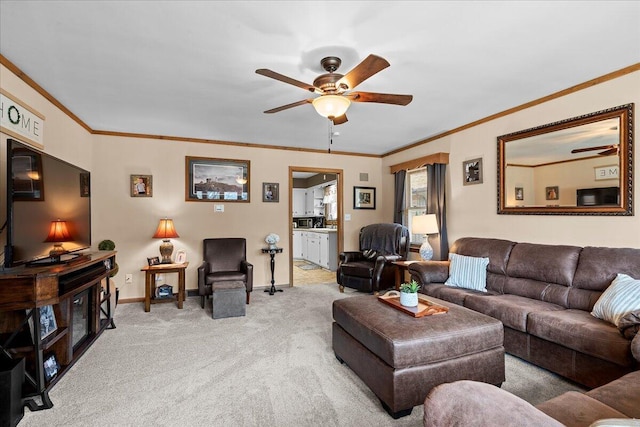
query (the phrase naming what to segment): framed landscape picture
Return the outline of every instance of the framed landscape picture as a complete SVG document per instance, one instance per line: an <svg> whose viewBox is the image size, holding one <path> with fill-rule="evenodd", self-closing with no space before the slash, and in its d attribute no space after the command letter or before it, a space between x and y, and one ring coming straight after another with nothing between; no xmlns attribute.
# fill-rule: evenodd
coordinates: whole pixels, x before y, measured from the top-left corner
<svg viewBox="0 0 640 427"><path fill-rule="evenodd" d="M249 173L250 169L250 161L245 160L221 159L186 156L185 161L185 201L214 202L250 202L250 185Z"/></svg>
<svg viewBox="0 0 640 427"><path fill-rule="evenodd" d="M354 187L354 209L376 209L376 191L375 187Z"/></svg>

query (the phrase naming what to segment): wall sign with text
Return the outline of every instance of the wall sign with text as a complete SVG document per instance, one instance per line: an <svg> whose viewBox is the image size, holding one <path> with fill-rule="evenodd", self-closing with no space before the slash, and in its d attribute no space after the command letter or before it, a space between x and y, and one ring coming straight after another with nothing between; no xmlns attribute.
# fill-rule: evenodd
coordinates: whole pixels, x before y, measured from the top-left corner
<svg viewBox="0 0 640 427"><path fill-rule="evenodd" d="M19 100L15 97L4 90L0 89L0 130L22 141L41 149L44 148L45 117Z"/></svg>
<svg viewBox="0 0 640 427"><path fill-rule="evenodd" d="M619 169L618 165L608 165L604 166L594 167L595 176L595 180L599 180L618 179L619 177Z"/></svg>

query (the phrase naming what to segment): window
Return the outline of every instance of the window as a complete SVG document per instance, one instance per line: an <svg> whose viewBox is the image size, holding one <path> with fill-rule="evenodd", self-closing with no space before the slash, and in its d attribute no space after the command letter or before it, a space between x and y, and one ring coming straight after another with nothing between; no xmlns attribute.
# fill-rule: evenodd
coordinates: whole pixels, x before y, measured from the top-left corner
<svg viewBox="0 0 640 427"><path fill-rule="evenodd" d="M414 216L426 214L427 192L427 180L426 167L422 167L414 170L407 171L406 181L405 196L406 205L405 210L405 225L412 231L412 220ZM422 244L424 239L424 235L417 235L411 234L411 244Z"/></svg>

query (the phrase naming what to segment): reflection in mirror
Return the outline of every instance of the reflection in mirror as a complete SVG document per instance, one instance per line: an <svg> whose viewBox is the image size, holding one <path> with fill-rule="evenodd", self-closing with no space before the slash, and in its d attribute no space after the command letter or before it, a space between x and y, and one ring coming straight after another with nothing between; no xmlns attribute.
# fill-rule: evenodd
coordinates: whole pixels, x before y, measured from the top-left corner
<svg viewBox="0 0 640 427"><path fill-rule="evenodd" d="M618 107L498 137L498 214L508 214L632 215L632 127L633 103Z"/></svg>

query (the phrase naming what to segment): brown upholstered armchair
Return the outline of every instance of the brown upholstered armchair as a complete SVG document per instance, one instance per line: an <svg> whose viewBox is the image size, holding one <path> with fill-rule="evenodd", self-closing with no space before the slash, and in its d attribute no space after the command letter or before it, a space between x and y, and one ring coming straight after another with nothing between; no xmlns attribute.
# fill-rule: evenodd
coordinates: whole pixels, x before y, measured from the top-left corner
<svg viewBox="0 0 640 427"><path fill-rule="evenodd" d="M205 297L212 295L212 285L223 282L234 281L243 281L246 287L246 303L249 304L250 298L250 293L253 288L253 265L247 262L246 257L246 239L242 238L211 238L203 240L203 262L198 268L198 284L199 294L201 298L201 306L204 308Z"/></svg>
<svg viewBox="0 0 640 427"><path fill-rule="evenodd" d="M381 223L366 226L361 229L359 237L360 252L341 252L336 277L341 292L347 287L376 294L382 289L386 289L393 286L395 282L395 268L390 261L405 260L409 252L410 237L408 228L399 224L391 223Z"/></svg>

